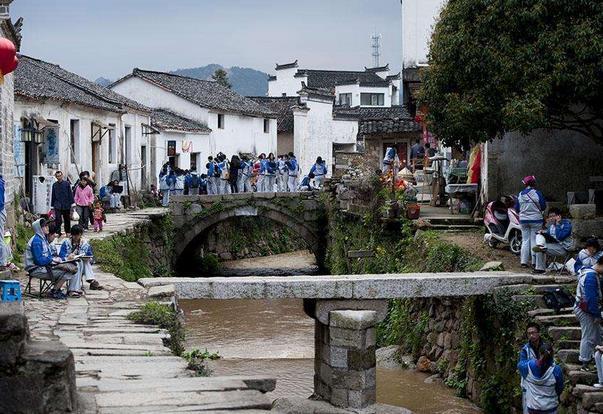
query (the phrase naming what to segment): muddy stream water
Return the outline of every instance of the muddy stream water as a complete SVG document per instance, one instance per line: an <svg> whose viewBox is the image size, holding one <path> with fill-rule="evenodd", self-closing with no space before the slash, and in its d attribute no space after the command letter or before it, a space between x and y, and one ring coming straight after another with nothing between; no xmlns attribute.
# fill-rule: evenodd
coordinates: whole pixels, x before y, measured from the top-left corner
<svg viewBox="0 0 603 414"><path fill-rule="evenodd" d="M286 396L309 397L313 392L314 322L303 311L302 300L196 300L180 301L185 314L187 340L186 349L197 348L219 353L222 358L209 364L214 375L239 375L276 377L277 385L275 391L269 394L274 399ZM410 370L377 368L377 402L408 408L418 414L456 414L481 412L467 400L455 397L453 391L441 384L425 384L427 375ZM266 258L241 260L226 263L222 272L228 274L231 267L234 274L279 274L306 273L314 269L313 256L305 252L295 252Z"/></svg>

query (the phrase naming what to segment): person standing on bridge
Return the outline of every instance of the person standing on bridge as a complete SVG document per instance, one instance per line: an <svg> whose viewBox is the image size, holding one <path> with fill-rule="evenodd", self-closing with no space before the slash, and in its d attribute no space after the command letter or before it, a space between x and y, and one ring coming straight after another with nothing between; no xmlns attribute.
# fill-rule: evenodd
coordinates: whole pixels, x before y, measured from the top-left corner
<svg viewBox="0 0 603 414"><path fill-rule="evenodd" d="M207 194L210 195L218 194L218 182L220 175L219 167L217 163L214 159L212 155L208 157L207 170L208 181L207 190Z"/></svg>
<svg viewBox="0 0 603 414"><path fill-rule="evenodd" d="M265 172L267 164L266 156L265 153L261 153L258 158L259 165L259 169L257 173L256 184L256 191L259 192L265 192L264 185L265 187Z"/></svg>
<svg viewBox="0 0 603 414"><path fill-rule="evenodd" d="M288 171L288 186L289 192L296 192L298 189L298 179L300 172L299 165L295 156L293 152L289 152L288 157L286 164Z"/></svg>
<svg viewBox="0 0 603 414"><path fill-rule="evenodd" d="M218 156L218 164L220 171L218 194L231 194L230 183L229 179L230 177L229 173L230 168L229 163L226 157L222 152Z"/></svg>
<svg viewBox="0 0 603 414"><path fill-rule="evenodd" d="M288 171L286 163L286 155L280 155L277 162L277 187L279 192L287 192L288 184Z"/></svg>
<svg viewBox="0 0 603 414"><path fill-rule="evenodd" d="M248 192L253 192L250 181L252 175L253 165L248 156L243 154L241 162L239 166L239 170L237 182L238 191L239 193Z"/></svg>
<svg viewBox="0 0 603 414"><path fill-rule="evenodd" d="M274 192L275 190L276 179L277 169L277 164L275 160L275 157L273 153L269 153L268 158L266 164L264 183L264 192Z"/></svg>
<svg viewBox="0 0 603 414"><path fill-rule="evenodd" d="M314 176L315 186L320 189L322 188L325 176L328 172L327 167L325 161L319 156L316 160L315 164L312 167L310 171Z"/></svg>

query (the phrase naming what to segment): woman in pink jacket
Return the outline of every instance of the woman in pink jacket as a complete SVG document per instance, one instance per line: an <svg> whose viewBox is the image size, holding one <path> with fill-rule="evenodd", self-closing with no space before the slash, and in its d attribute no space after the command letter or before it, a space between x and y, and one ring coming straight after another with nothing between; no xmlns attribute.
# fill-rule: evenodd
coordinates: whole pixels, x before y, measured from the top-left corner
<svg viewBox="0 0 603 414"><path fill-rule="evenodd" d="M89 220L91 208L93 204L94 200L94 194L92 188L88 183L87 178L81 178L76 188L74 196L74 201L76 205L76 210L79 215L79 223L84 229L88 230Z"/></svg>

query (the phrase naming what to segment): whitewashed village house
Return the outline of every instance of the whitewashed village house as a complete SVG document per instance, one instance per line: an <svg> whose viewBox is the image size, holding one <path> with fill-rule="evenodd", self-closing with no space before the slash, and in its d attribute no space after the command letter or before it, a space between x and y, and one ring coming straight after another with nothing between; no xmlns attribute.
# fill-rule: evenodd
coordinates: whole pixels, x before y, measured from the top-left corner
<svg viewBox="0 0 603 414"><path fill-rule="evenodd" d="M170 161L173 166L185 169L196 167L199 172L205 172L207 157L221 152L228 156L241 153L254 154L277 152L277 124L276 115L269 109L214 82L160 72L134 69L132 73L110 85L112 90L129 98L155 109L153 116L153 126L161 132L155 137L160 161L156 163L155 176L157 176L163 162Z"/></svg>
<svg viewBox="0 0 603 414"><path fill-rule="evenodd" d="M399 102L400 74L390 74L389 65L376 68L367 68L363 71L347 71L300 69L297 61L276 66L276 75L269 77L269 97L252 97L256 101L273 108L279 115L279 123L287 126L287 130L279 131L277 151L281 154L292 148L298 159L303 172L306 174L319 155L330 165L329 176L333 170L335 153L363 151L370 147L375 168L379 168L385 146L397 146L400 153L409 155L411 143L417 136L419 128ZM372 140L367 146L367 139Z"/></svg>
<svg viewBox="0 0 603 414"><path fill-rule="evenodd" d="M124 185L126 195L129 188L135 191L148 186L149 154L149 138L152 134L150 109L51 63L21 55L19 66L15 73L15 132L21 138L15 141L15 153L18 164L23 165L19 174L27 195L31 197L33 187L38 185L34 180L34 176L51 177L56 170L61 170L74 182L81 171L94 172L98 187L109 182L122 165L119 181ZM32 201L40 213L48 206L40 196Z"/></svg>

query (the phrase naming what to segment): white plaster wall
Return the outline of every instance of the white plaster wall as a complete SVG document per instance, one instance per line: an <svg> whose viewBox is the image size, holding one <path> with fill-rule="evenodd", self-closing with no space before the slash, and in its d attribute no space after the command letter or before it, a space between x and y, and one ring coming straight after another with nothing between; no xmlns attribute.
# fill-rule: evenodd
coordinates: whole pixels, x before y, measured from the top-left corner
<svg viewBox="0 0 603 414"><path fill-rule="evenodd" d="M434 25L442 7L445 3L445 0L404 0L403 5L403 58L405 67L415 67L422 64L427 64L427 57L430 38Z"/></svg>
<svg viewBox="0 0 603 414"><path fill-rule="evenodd" d="M264 118L260 118L228 113L224 113L224 129L218 128L218 113L212 111L209 115L208 127L212 129L211 138L212 147L211 150L214 155L220 151L229 157L240 152L258 154L263 152L267 154L271 152L276 153L277 149L277 128L276 119L270 119L270 127L268 133L264 133Z"/></svg>
<svg viewBox="0 0 603 414"><path fill-rule="evenodd" d="M354 84L350 85L339 85L335 87L335 91L337 102L339 99L339 94L352 93L352 107L360 105L360 88L358 84Z"/></svg>
<svg viewBox="0 0 603 414"><path fill-rule="evenodd" d="M332 104L327 102L307 100L309 111L294 111L295 126L294 135L294 151L299 161L303 174L307 174L319 155L327 162L330 177L333 163L333 144L355 144L358 131L358 122L354 120L334 120L332 116Z"/></svg>
<svg viewBox="0 0 603 414"><path fill-rule="evenodd" d="M360 94L363 93L380 93L384 94L384 106L366 105L361 105L367 107L391 107L392 103L391 87L387 87L359 87L358 101L358 105L360 105Z"/></svg>
<svg viewBox="0 0 603 414"><path fill-rule="evenodd" d="M168 147L168 141L172 140L176 141L176 153L178 156L178 167L182 169L190 169L190 154L199 152L197 170L200 173L206 173L205 165L209 155L213 155L212 148L211 136L206 134L189 133L178 131L163 131L156 136L156 155L155 170L153 173L155 179L157 178L164 163L168 161L167 149ZM182 150L182 144L183 140L192 141L192 149L190 153L185 153Z"/></svg>
<svg viewBox="0 0 603 414"><path fill-rule="evenodd" d="M15 160L13 148L14 130L13 125L14 103L14 74L9 74L4 77L4 82L0 87L0 173L5 181L5 207L9 216L9 220L13 220L13 212L12 203L14 198L14 194L18 191L19 181L15 176L14 169ZM0 28L0 36L3 32Z"/></svg>
<svg viewBox="0 0 603 414"><path fill-rule="evenodd" d="M44 103L36 103L17 99L15 106L15 122L19 124L21 116L29 116L33 113L39 114L46 119L58 121L59 155L59 163L50 166L40 165L38 169L41 173L51 175L58 169L66 173L72 182L77 179L78 171L94 171L96 183L103 184L108 182L111 172L117 169L120 162L127 162L121 157L125 152L122 138L125 125L130 125L132 129L132 153L128 163L131 169L130 175L134 188L140 189L140 147L148 138L142 136L142 123L149 124L150 120L148 116L134 113L120 114L97 110L77 105L62 105L58 102L48 101ZM114 163L109 163L109 137L108 133L104 135L101 142L100 159L101 167L100 171L95 171L92 164L92 121L115 125L115 138L117 157ZM70 122L73 118L79 120L79 138L75 150L75 163L69 146L70 138Z"/></svg>
<svg viewBox="0 0 603 414"><path fill-rule="evenodd" d="M297 92L302 89L301 82L303 81L307 83L307 77L294 77L298 70L298 68L291 68L276 71L276 75L277 79L273 81L269 81L268 88L268 96L275 97L279 97L285 94L288 96L298 96Z"/></svg>
<svg viewBox="0 0 603 414"><path fill-rule="evenodd" d="M208 110L197 105L151 83L134 76L112 86L112 90L124 96L151 108L163 108L168 109L184 117L192 119L205 124L208 122Z"/></svg>

